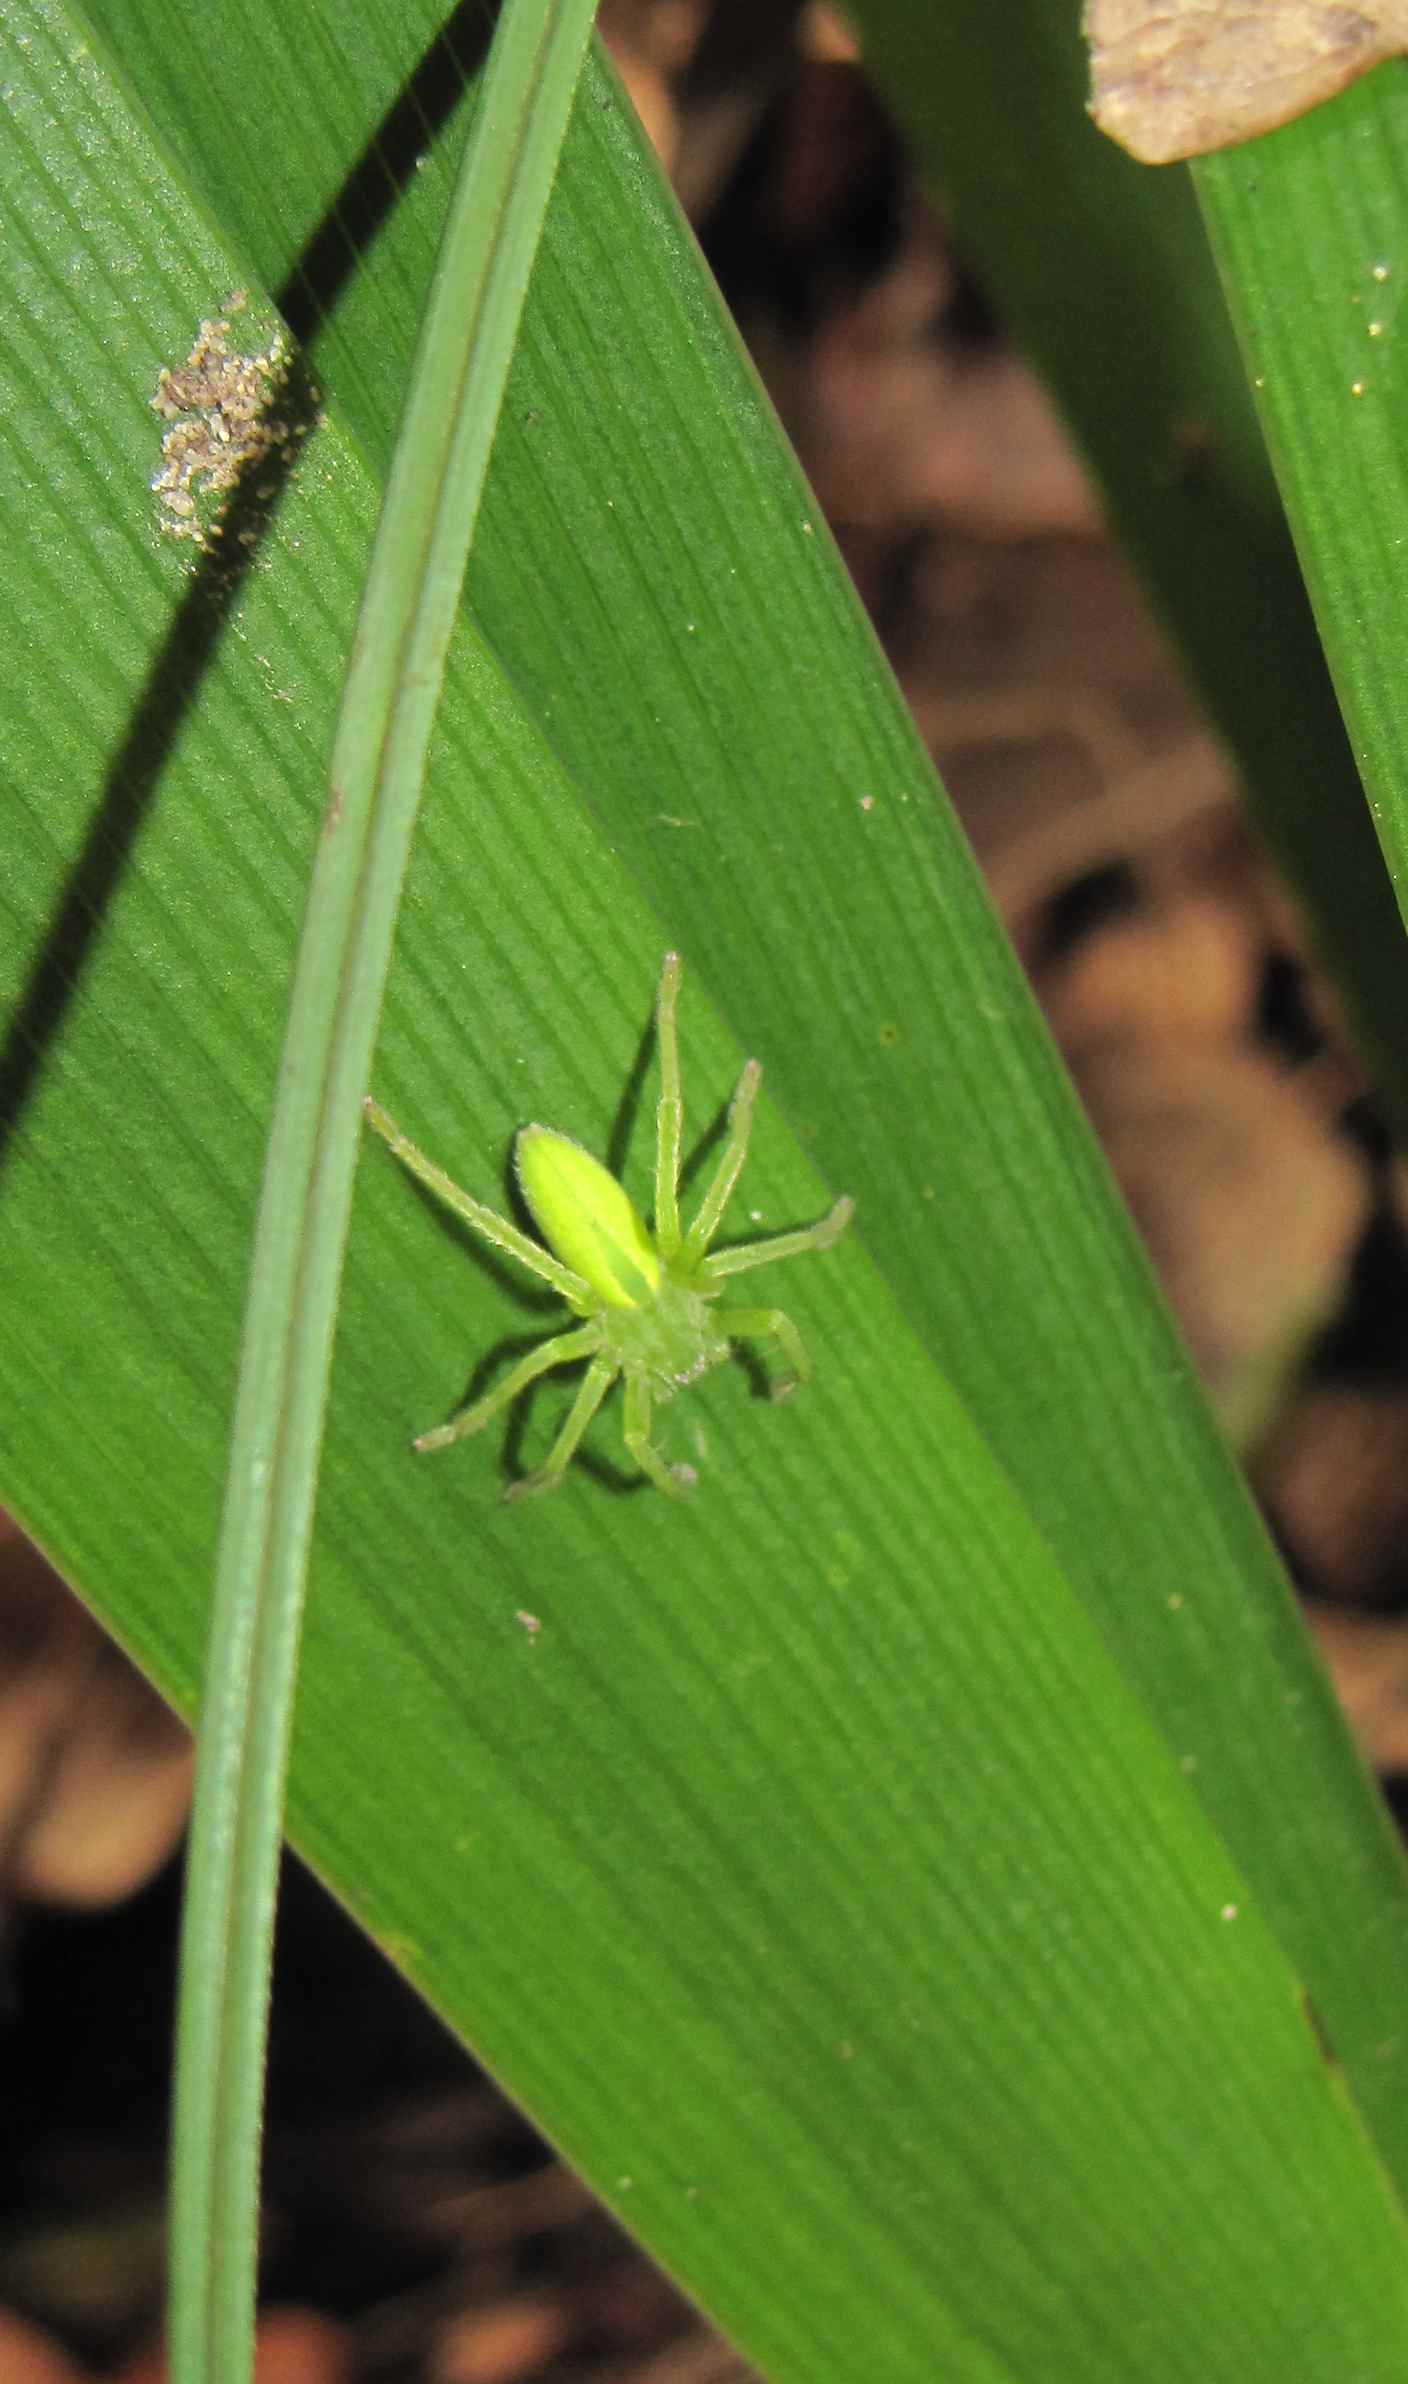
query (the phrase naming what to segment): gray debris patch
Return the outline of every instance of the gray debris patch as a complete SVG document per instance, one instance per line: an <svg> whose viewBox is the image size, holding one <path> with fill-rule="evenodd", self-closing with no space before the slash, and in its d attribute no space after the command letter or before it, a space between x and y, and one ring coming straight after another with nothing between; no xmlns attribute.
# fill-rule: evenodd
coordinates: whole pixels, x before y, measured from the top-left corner
<svg viewBox="0 0 1408 2384"><path fill-rule="evenodd" d="M161 525L168 535L204 546L219 532L223 502L247 468L290 440L291 428L276 410L288 363L281 333L259 354L238 354L230 344L230 320L223 316L201 322L192 350L180 366L162 368L150 405L168 426L162 438L161 464L151 483L161 509Z"/></svg>

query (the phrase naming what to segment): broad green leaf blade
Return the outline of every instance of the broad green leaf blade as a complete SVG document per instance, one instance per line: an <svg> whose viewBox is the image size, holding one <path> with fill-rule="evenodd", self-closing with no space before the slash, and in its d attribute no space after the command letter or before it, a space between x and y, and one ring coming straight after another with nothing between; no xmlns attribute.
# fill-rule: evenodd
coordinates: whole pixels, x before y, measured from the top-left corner
<svg viewBox="0 0 1408 2384"><path fill-rule="evenodd" d="M471 570L471 596L486 634L609 843L696 968L706 968L831 1188L859 1197L862 1234L929 1350L956 1383L1260 1894L1311 1989L1400 2178L1408 2178L1408 2036L1400 2029L1396 1979L1408 1956L1400 1849L1366 1788L1258 1524L1208 1419L950 816L801 482L785 458L671 201L606 75L583 89L529 306ZM432 246L433 158L379 225L372 271L343 280L323 322L297 263L340 220L347 150L392 154L401 119L387 48L404 74L436 53L434 12L392 11L345 69L336 104L360 109L351 141L315 79L304 94L301 137L277 188L245 167L259 153L261 93L287 80L293 19L227 11L195 73L185 19L103 0L132 72L266 275L297 293L322 378L372 459L384 458ZM528 1111L591 1140L599 1128L570 1103L572 1038L603 1031L581 1005L624 941L609 894L588 908L577 880L573 902L539 909L521 962L535 982L531 1077L480 1141L492 1151ZM446 925L464 913L458 884L401 938L407 999L454 1014L468 1039L512 975ZM392 1005L385 1056L408 1086L388 1104L442 1161L464 1151L464 1068L401 1039ZM1296 709L1308 686L1301 629L1263 727L1300 720L1298 756L1324 751ZM1218 503L1207 511L1247 603L1300 602L1251 568ZM1275 503L1246 411L1231 448L1252 516ZM1235 412L1237 359L1225 326L1211 334L1204 379ZM1368 953L1378 934L1362 905L1346 933ZM1310 1765L1315 1793L1286 1787Z"/></svg>
<svg viewBox="0 0 1408 2384"><path fill-rule="evenodd" d="M1400 1119L1408 1118L1408 964L1381 865L1185 168L1139 167L1096 129L1087 112L1088 63L1076 0L1036 0L1001 23L977 0L948 0L935 12L898 0L854 0L869 66L890 98L951 213L960 239L1012 330L1049 383L1098 478L1113 522L1176 639L1203 699L1237 760L1256 819L1297 893L1327 963L1345 993L1361 1043ZM1287 283L1283 324L1297 317L1306 292Z"/></svg>
<svg viewBox="0 0 1408 2384"><path fill-rule="evenodd" d="M518 323L592 19L593 0L506 0L435 270L395 457L373 549L333 744L330 792L299 946L251 1260L201 1712L183 1927L173 2122L169 2357L176 2384L239 2384L252 2373L258 2256L259 2156L271 1943L282 1835L285 1775L332 1346L367 1078L443 672Z"/></svg>
<svg viewBox="0 0 1408 2384"><path fill-rule="evenodd" d="M291 1786L296 1834L323 1870L645 2236L775 2377L1238 2376L1398 2376L1408 2345L1401 2216L1305 2015L1281 1903L1217 1844L1192 1797L1188 1737L1157 1737L1081 1608L1098 1558L1182 1700L1237 1653L1242 1731L1207 1786L1235 1805L1261 1764L1298 1783L1285 1697L1343 1801L1277 1859L1339 1930L1344 2037L1392 2034L1381 1964L1402 1921L1387 1838L1345 1835L1370 1809L1281 1621L1211 1619L1260 1545L1183 1390L1173 1351L1039 1032L832 563L633 143L592 89L558 197L634 263L655 338L622 349L651 439L671 417L651 362L670 358L678 468L662 568L731 561L756 684L729 669L710 714L686 625L669 709L660 624L647 575L632 619L639 670L614 697L631 770L669 741L711 842L652 908L637 881L661 786L565 767L467 627L457 640L390 992L377 1091L468 1188L497 1202L510 1132L535 1113L601 1148L615 1135L637 1197L648 1179L649 1072L635 1073L662 944L685 942L684 1091L697 1130L754 1048L783 1098L764 1102L738 1215L782 1228L859 1189L853 1238L778 1284L817 1361L811 1393L776 1413L719 1374L673 1410L671 1444L705 1475L686 1513L621 1481L604 1417L595 1464L541 1510L504 1510L498 1445L417 1463L406 1439L447 1411L487 1350L544 1322L371 1148L352 1230ZM31 459L29 542L0 594L54 674L27 722L5 970L25 994L2 1193L13 1398L0 1432L3 1491L172 1691L189 1702L199 1654L248 1217L332 706L378 491L327 375L329 415L203 655L180 644L212 596L153 523L151 386L237 271L92 61L73 67L73 28L6 61L82 237L86 309L48 273L31 223L4 262L20 323L0 436ZM139 819L122 739L176 618L159 686L197 691ZM1048 1510L1037 1530L1013 1481L1027 1423L1066 1398L1113 1441L1044 1432ZM956 1373L1012 1353L998 1455L935 1362L952 1306ZM561 636L564 725L609 740L570 666L591 649L568 582L543 631ZM106 771L122 795L123 861L64 889ZM549 486L522 534L590 543ZM1178 1507L1202 1466L1220 1501L1202 1538ZM1165 1431L1151 1456L1121 1410L1132 1394ZM525 1427L530 1456L551 1428L546 1398ZM1005 1282L985 1239L1014 1227ZM579 363L604 375L620 329ZM650 238L627 250L640 187Z"/></svg>
<svg viewBox="0 0 1408 2384"><path fill-rule="evenodd" d="M1408 391L1408 321L1399 320L1408 268L1408 179L1403 156L1408 123L1408 72L1396 61L1276 134L1197 164L1194 177L1248 363L1302 566L1401 911L1408 917L1408 805L1401 662L1408 607L1402 543L1408 524L1408 482L1403 429ZM1348 825L1335 787L1309 779L1329 837Z"/></svg>

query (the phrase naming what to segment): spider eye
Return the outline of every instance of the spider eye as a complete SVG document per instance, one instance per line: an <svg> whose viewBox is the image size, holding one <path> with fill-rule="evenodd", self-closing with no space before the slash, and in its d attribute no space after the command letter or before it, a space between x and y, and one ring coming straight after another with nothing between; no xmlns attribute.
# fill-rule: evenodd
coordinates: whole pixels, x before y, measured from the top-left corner
<svg viewBox="0 0 1408 2384"><path fill-rule="evenodd" d="M522 1192L537 1225L556 1257L586 1281L602 1304L626 1309L647 1304L655 1297L661 1279L658 1258L645 1226L624 1190L601 1163L568 1136L534 1124L521 1130L515 1141L515 1165Z"/></svg>

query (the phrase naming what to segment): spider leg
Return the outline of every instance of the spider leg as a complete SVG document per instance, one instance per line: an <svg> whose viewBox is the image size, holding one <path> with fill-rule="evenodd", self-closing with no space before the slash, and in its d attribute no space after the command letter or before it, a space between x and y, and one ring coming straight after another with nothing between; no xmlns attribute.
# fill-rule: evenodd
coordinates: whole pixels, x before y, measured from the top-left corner
<svg viewBox="0 0 1408 2384"><path fill-rule="evenodd" d="M837 1201L827 1216L812 1226L759 1241L752 1241L708 1255L702 1262L700 1272L706 1279L715 1281L767 1264L811 1251L828 1249L837 1240L848 1224L854 1212L854 1201L847 1195Z"/></svg>
<svg viewBox="0 0 1408 2384"><path fill-rule="evenodd" d="M681 970L678 955L671 951L665 955L657 998L657 1035L660 1071L660 1090L657 1108L657 1149L655 1183L654 1232L659 1255L668 1259L678 1254L681 1238L678 1204L678 1185L683 1125L683 1111L676 1022L676 1009Z"/></svg>
<svg viewBox="0 0 1408 2384"><path fill-rule="evenodd" d="M694 1488L695 1474L689 1466L669 1466L652 1444L649 1436L651 1401L648 1380L644 1375L628 1373L626 1377L624 1435L626 1447L633 1460L654 1484L669 1495L676 1497L686 1495Z"/></svg>
<svg viewBox="0 0 1408 2384"><path fill-rule="evenodd" d="M757 1091L762 1072L759 1063L751 1058L745 1065L730 1103L727 1140L714 1176L683 1244L686 1261L698 1261L717 1229L746 1158Z"/></svg>
<svg viewBox="0 0 1408 2384"><path fill-rule="evenodd" d="M772 1389L772 1399L780 1401L809 1379L810 1367L800 1333L785 1312L772 1308L724 1309L717 1312L718 1327L732 1341L772 1339L779 1345L787 1368Z"/></svg>
<svg viewBox="0 0 1408 2384"><path fill-rule="evenodd" d="M412 1445L421 1452L442 1448L480 1429L515 1398L525 1387L543 1373L600 1350L601 1341L600 1325L592 1324L551 1337L521 1358L493 1391L459 1411L450 1421L419 1436Z"/></svg>
<svg viewBox="0 0 1408 2384"><path fill-rule="evenodd" d="M615 1378L618 1368L609 1357L600 1354L595 1357L582 1382L563 1426L545 1462L539 1469L510 1485L505 1494L506 1499L514 1501L552 1489L560 1482L585 1430Z"/></svg>
<svg viewBox="0 0 1408 2384"><path fill-rule="evenodd" d="M410 1173L455 1214L492 1244L546 1281L580 1313L591 1304L590 1285L506 1219L468 1195L406 1137L381 1107L369 1096L362 1103L366 1120Z"/></svg>

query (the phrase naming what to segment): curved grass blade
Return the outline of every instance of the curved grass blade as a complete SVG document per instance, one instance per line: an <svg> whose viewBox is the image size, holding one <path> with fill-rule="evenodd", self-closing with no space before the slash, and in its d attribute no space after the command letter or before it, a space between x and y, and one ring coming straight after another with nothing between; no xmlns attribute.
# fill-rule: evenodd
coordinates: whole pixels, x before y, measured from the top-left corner
<svg viewBox="0 0 1408 2384"><path fill-rule="evenodd" d="M377 537L333 752L331 793L300 948L256 1232L212 1621L183 1932L172 2173L170 2356L178 2384L235 2384L250 2372L257 2238L259 2126L270 1948L300 1624L331 1353L365 1086L434 712L518 322L593 14L592 0L509 0L498 29L431 293Z"/></svg>
<svg viewBox="0 0 1408 2384"><path fill-rule="evenodd" d="M951 212L962 246L1055 395L1098 477L1115 526L1144 579L1242 773L1250 808L1292 885L1351 1010L1361 1044L1399 1118L1408 1118L1408 969L1346 738L1186 168L1139 166L1096 129L1087 112L1088 58L1071 0L1034 0L997 36L983 0L959 0L929 18L907 0L856 0L869 58ZM1292 346L1307 293L1289 237L1277 319ZM1360 179L1352 142L1315 236L1317 250ZM1233 187L1241 151L1194 169L1200 189ZM1259 221L1278 240L1288 225L1261 191Z"/></svg>
<svg viewBox="0 0 1408 2384"><path fill-rule="evenodd" d="M1395 61L1273 134L1193 164L1192 174L1246 360L1326 652L1368 794L1368 811L1347 813L1337 789L1303 770L1303 800L1314 806L1326 851L1372 818L1403 917L1408 921L1408 772L1405 768L1401 678L1408 605L1401 555L1408 524L1408 461L1403 434L1408 395L1408 169L1408 75ZM1400 990L1394 1016L1406 1015Z"/></svg>

